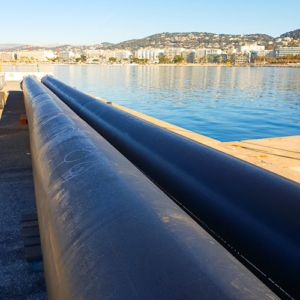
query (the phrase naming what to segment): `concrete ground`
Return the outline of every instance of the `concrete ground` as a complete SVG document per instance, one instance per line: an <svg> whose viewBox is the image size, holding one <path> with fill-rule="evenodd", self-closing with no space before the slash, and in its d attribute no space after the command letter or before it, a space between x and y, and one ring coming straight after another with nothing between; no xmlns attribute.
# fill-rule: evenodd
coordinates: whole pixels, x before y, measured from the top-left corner
<svg viewBox="0 0 300 300"><path fill-rule="evenodd" d="M5 88L11 90L8 95L7 102L2 114L0 122L0 157L1 161L0 168L0 273L0 300L29 299L46 299L46 291L45 287L44 276L42 272L34 273L27 272L27 264L24 257L23 244L21 237L21 230L20 221L22 215L36 212L32 170L31 163L28 125L20 125L20 115L25 113L25 109L23 95L19 88L19 83L9 83Z"/></svg>
<svg viewBox="0 0 300 300"><path fill-rule="evenodd" d="M300 183L300 136L286 136L288 137L283 137L264 139L249 140L245 141L222 143L219 147L220 150L241 159L289 179Z"/></svg>

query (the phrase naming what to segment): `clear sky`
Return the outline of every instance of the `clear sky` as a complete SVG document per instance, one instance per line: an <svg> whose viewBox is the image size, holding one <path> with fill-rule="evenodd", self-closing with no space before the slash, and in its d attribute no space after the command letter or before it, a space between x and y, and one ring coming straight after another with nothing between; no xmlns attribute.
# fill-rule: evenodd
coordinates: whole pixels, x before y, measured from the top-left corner
<svg viewBox="0 0 300 300"><path fill-rule="evenodd" d="M103 42L110 42L115 43L131 39L143 38L156 33L169 32L204 32L235 34L264 33L276 37L283 33L300 28L300 0L258 0L246 1L236 0L228 1L220 0L206 1L200 0L196 1L168 0L137 1L131 0L123 1L117 0L111 1L91 0L87 1L79 0L22 0L1 0L1 25L0 43L17 43L39 45L58 43L63 44L95 44Z"/></svg>

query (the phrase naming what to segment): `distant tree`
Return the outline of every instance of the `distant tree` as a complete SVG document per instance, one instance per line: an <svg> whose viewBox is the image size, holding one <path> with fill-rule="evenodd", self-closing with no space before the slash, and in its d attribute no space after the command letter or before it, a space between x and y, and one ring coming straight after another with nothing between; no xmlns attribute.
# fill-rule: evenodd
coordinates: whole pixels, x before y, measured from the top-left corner
<svg viewBox="0 0 300 300"><path fill-rule="evenodd" d="M94 62L99 62L99 59L93 59Z"/></svg>
<svg viewBox="0 0 300 300"><path fill-rule="evenodd" d="M110 57L109 60L111 62L116 62L118 60L116 58L112 57Z"/></svg>
<svg viewBox="0 0 300 300"><path fill-rule="evenodd" d="M83 59L80 57L79 57L74 60L77 62L83 62Z"/></svg>
<svg viewBox="0 0 300 300"><path fill-rule="evenodd" d="M128 58L124 58L124 61L128 61Z"/></svg>
<svg viewBox="0 0 300 300"><path fill-rule="evenodd" d="M215 57L214 55L209 55L208 57L208 61L211 63L214 61Z"/></svg>
<svg viewBox="0 0 300 300"><path fill-rule="evenodd" d="M222 56L221 55L217 55L215 58L215 62L220 63L222 62Z"/></svg>
<svg viewBox="0 0 300 300"><path fill-rule="evenodd" d="M238 56L234 53L232 56L232 61L235 62L236 60L236 56Z"/></svg>
<svg viewBox="0 0 300 300"><path fill-rule="evenodd" d="M267 50L273 50L273 46L269 45L267 48Z"/></svg>
<svg viewBox="0 0 300 300"><path fill-rule="evenodd" d="M170 58L161 56L159 56L159 63L169 63L170 62Z"/></svg>
<svg viewBox="0 0 300 300"><path fill-rule="evenodd" d="M180 63L185 59L179 55L177 55L173 58L173 62L178 63Z"/></svg>

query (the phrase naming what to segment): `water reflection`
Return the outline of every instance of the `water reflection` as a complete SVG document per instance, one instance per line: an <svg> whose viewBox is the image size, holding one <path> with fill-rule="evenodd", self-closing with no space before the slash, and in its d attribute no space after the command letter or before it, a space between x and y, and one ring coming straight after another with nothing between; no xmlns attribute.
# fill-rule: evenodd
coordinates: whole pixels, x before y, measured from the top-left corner
<svg viewBox="0 0 300 300"><path fill-rule="evenodd" d="M210 137L223 141L229 141L282 136L300 134L299 116L300 112L300 69L290 68L240 68L218 67L162 67L158 66L146 67L102 67L90 65L86 66L41 66L40 71L52 71L55 77L76 88L138 111ZM2 66L3 71L36 71L36 66Z"/></svg>

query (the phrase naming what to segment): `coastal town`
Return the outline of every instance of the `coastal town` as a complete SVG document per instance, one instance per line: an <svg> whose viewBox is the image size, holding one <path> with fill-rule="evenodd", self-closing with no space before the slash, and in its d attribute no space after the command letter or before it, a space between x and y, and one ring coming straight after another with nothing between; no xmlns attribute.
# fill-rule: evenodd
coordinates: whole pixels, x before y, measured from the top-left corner
<svg viewBox="0 0 300 300"><path fill-rule="evenodd" d="M270 36L257 34L257 35L240 36L236 35L221 35L205 33L168 33L158 34L139 40L133 40L115 44L105 43L88 46L58 45L40 46L20 45L16 47L7 46L0 49L0 62L11 64L26 64L35 63L60 64L83 64L116 65L141 64L145 65L154 64L217 64L238 65L253 64L257 65L274 64L279 65L296 64L300 64L300 34L298 30L284 34L277 38L271 38Z"/></svg>

